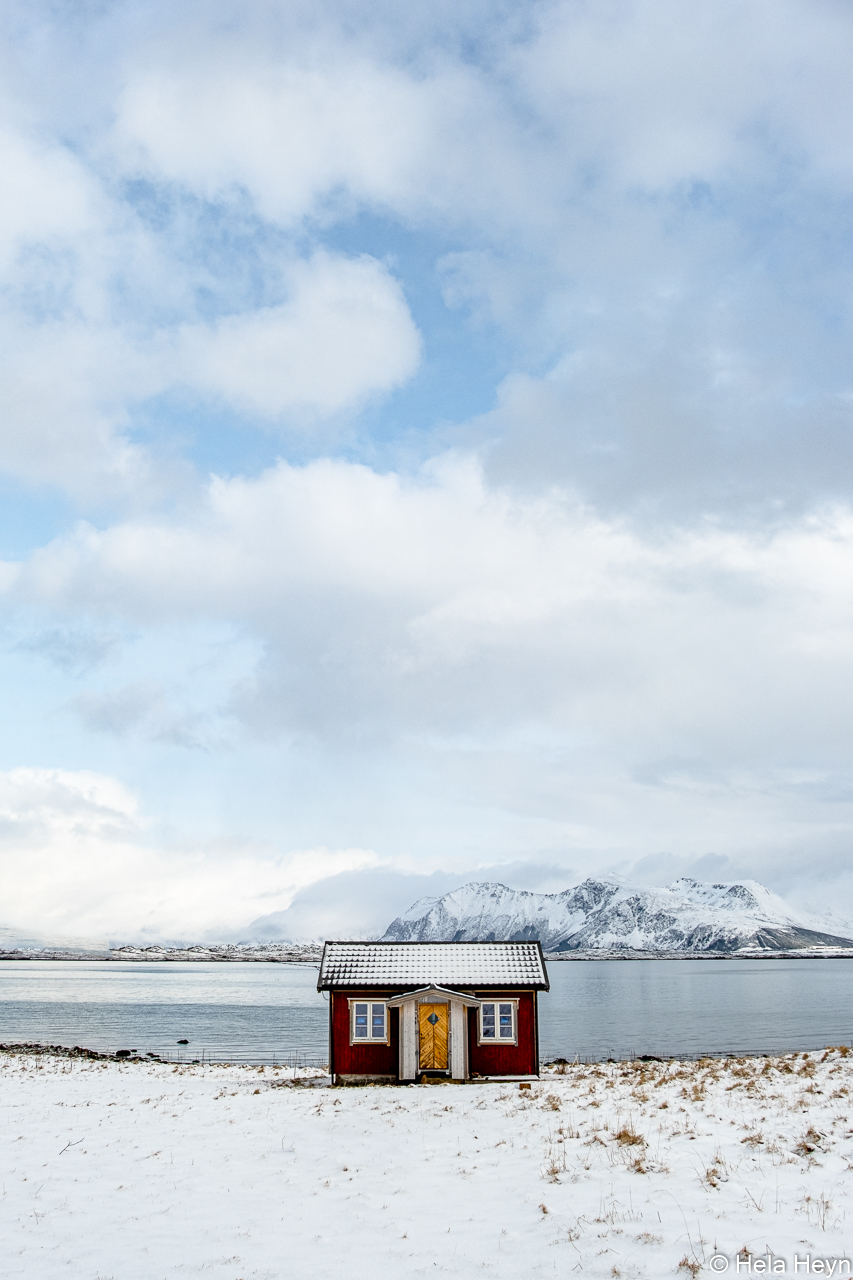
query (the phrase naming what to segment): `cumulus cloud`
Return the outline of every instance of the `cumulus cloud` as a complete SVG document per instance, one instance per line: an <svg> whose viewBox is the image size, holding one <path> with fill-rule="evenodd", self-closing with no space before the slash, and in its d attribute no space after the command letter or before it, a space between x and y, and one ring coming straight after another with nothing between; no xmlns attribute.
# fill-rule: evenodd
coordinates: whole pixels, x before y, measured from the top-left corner
<svg viewBox="0 0 853 1280"><path fill-rule="evenodd" d="M309 260L288 262L289 299L281 305L229 314L213 321L158 325L141 332L123 320L110 326L90 308L88 316L70 301L62 314L22 316L19 311L0 312L1 364L5 385L5 427L0 444L0 469L32 481L49 482L90 498L111 490L137 505L160 497L170 481L169 473L159 475L151 453L130 437L132 408L168 391L186 389L206 404L223 402L253 422L301 421L307 425L356 408L368 398L393 390L415 373L420 357L420 338L399 284L382 264L366 255L352 260L339 255L318 254Z"/></svg>
<svg viewBox="0 0 853 1280"><path fill-rule="evenodd" d="M221 319L209 326L190 326L179 331L175 346L176 375L206 397L219 397L264 419L276 420L286 412L307 414L311 418L338 413L372 394L392 389L407 380L416 370L420 351L419 337L400 287L380 264L367 256L354 261L323 254L291 268L292 294L287 304Z"/></svg>
<svg viewBox="0 0 853 1280"><path fill-rule="evenodd" d="M851 95L844 51L850 17L836 4L697 4L688 23L675 0L644 0L610 10L561 4L539 6L523 29L495 13L488 45L464 58L458 50L479 24L473 12L388 22L380 11L351 28L340 10L329 20L294 15L286 30L259 17L220 32L209 29L176 57L158 40L133 51L118 108L114 143L124 164L214 199L245 190L271 220L289 224L330 204L332 214L364 202L413 217L487 218L489 231L523 227L527 235L565 238L555 210L561 204L573 230L572 211L606 190L610 197L681 192L690 183L740 179L752 186L768 180L783 156L797 159L828 180L849 182L851 153L843 126Z"/></svg>
<svg viewBox="0 0 853 1280"><path fill-rule="evenodd" d="M139 450L119 437L128 385L144 388L145 378L130 344L109 323L107 300L112 253L110 233L130 247L123 227L110 225L110 200L79 155L57 141L49 142L15 125L8 102L0 105L0 367L4 384L3 429L0 439L0 470L34 480L91 491L108 478L122 486L145 485L147 468Z"/></svg>
<svg viewBox="0 0 853 1280"><path fill-rule="evenodd" d="M66 248L79 237L99 230L103 213L103 201L98 186L77 157L57 143L45 144L15 128L7 121L0 125L0 270L8 270L24 246L34 242L54 248Z"/></svg>
<svg viewBox="0 0 853 1280"><path fill-rule="evenodd" d="M849 33L848 16L838 4L803 5L799 0L743 5L736 0L697 4L686 23L676 0L642 0L636 4L611 9L556 5L541 9L534 37L515 50L514 65L527 92L542 113L563 124L561 141L579 160L591 162L627 189L666 190L697 179L711 181L745 170L760 181L766 176L771 147L794 151L824 173L849 177L853 151L839 122L850 105L851 88L845 72L844 37Z"/></svg>
<svg viewBox="0 0 853 1280"><path fill-rule="evenodd" d="M845 239L852 156L841 122L849 115L848 13L838 4L698 4L687 21L674 0L646 0L613 10L558 4L538 8L523 29L496 14L487 49L463 58L478 24L475 13L389 22L382 10L352 28L343 9L319 16L291 8L277 20L262 10L191 8L178 29L164 9L140 28L119 5L109 23L110 38L123 52L95 119L68 118L74 147L6 130L12 193L4 223L22 298L65 285L68 332L31 330L10 314L14 418L4 462L10 470L56 483L98 474L131 490L144 486L146 457L126 441L138 404L181 383L208 402L221 398L252 422L299 410L309 415L358 408L371 393L397 388L415 369L418 343L397 283L372 260L316 253L325 236L364 216L443 239L448 299L505 330L511 347L500 409L473 427L480 437L504 439L494 456L495 476L539 485L558 475L614 509L639 498L684 512L791 499L802 504L849 481L849 253ZM26 113L60 136L49 104L31 87ZM269 279L283 273L296 283L291 300L267 297ZM64 64L62 34L41 56ZM844 456L834 474L825 457L836 449ZM54 80L47 63L29 86ZM50 365L55 376L40 381L32 370Z"/></svg>
<svg viewBox="0 0 853 1280"><path fill-rule="evenodd" d="M162 464L134 434L136 417L153 399L177 392L204 404L223 403L249 423L265 425L286 415L309 422L353 411L373 396L391 391L411 378L420 360L420 338L399 282L375 257L316 250L301 255L292 245L277 244L264 250L259 265L269 282L252 293L228 271L205 262L197 230L192 250L171 226L158 226L98 172L82 149L46 142L6 121L0 103L0 189L0 371L4 384L4 428L0 442L0 472L67 489L86 502L108 494L137 506L162 497L165 490L186 484L186 468Z"/></svg>
<svg viewBox="0 0 853 1280"><path fill-rule="evenodd" d="M135 66L118 105L116 140L123 164L149 176L180 184L212 200L229 196L238 187L249 192L264 216L287 225L304 217L337 190L342 200L394 198L403 173L416 173L421 148L416 139L429 131L430 97L411 76L388 65L362 60L350 49L345 56L327 45L314 60L304 47L283 62L240 40L229 52L206 41L194 56L168 66L158 57L156 66Z"/></svg>
<svg viewBox="0 0 853 1280"><path fill-rule="evenodd" d="M126 401L131 390L143 395L160 389L160 382L138 351L119 334L76 322L50 321L33 325L10 317L0 320L0 332L6 340L0 362L5 388L5 419L0 448L0 469L29 482L55 485L89 500L105 492L149 495L159 487L153 483L151 459L124 432L127 425Z"/></svg>
<svg viewBox="0 0 853 1280"><path fill-rule="evenodd" d="M47 934L109 936L115 941L216 938L229 933L260 910L285 910L298 890L324 877L377 865L376 855L369 851L312 849L281 855L270 847L204 848L169 847L151 840L150 823L141 815L136 796L114 778L89 772L20 768L0 774L0 859L4 923Z"/></svg>

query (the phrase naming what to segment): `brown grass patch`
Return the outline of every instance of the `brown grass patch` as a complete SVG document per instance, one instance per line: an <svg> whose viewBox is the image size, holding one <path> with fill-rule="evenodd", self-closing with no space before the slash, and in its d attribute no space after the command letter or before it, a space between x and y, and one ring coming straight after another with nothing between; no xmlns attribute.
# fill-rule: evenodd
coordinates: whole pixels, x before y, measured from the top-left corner
<svg viewBox="0 0 853 1280"><path fill-rule="evenodd" d="M821 1148L821 1144L825 1136L818 1132L813 1126L809 1126L796 1143L794 1149L796 1153L802 1156L806 1156Z"/></svg>
<svg viewBox="0 0 853 1280"><path fill-rule="evenodd" d="M645 1138L641 1135L636 1133L635 1129L628 1127L624 1127L615 1134L615 1141L623 1146L645 1145Z"/></svg>

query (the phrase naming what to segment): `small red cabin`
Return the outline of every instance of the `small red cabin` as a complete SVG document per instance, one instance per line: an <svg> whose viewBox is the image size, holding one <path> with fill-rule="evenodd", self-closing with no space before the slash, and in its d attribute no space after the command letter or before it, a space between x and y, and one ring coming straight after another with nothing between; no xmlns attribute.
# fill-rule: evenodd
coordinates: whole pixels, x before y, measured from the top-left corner
<svg viewBox="0 0 853 1280"><path fill-rule="evenodd" d="M409 1082L432 1076L461 1080L478 1077L539 1075L537 993L550 987L539 942L389 942L326 942L323 954L317 990L330 993L330 1069L335 1082Z"/></svg>

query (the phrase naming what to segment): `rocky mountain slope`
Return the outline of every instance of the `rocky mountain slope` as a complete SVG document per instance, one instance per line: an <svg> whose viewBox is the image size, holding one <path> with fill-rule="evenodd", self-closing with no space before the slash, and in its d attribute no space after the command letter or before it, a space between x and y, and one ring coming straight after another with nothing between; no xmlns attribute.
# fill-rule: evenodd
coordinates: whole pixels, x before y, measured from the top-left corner
<svg viewBox="0 0 853 1280"><path fill-rule="evenodd" d="M748 880L713 884L682 878L663 888L638 888L613 879L591 879L557 894L537 894L494 883L470 883L439 898L422 898L387 928L384 940L511 940L540 939L544 950L553 954L578 951L716 952L731 953L746 949L782 951L829 947L853 948L853 940L829 931L820 921L791 910L783 900L756 882Z"/></svg>

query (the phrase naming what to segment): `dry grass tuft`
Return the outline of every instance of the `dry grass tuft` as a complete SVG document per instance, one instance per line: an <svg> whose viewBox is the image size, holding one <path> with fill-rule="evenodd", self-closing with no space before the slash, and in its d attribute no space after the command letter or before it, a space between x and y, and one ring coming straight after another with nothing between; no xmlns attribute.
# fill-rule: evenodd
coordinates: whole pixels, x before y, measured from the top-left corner
<svg viewBox="0 0 853 1280"><path fill-rule="evenodd" d="M833 1206L825 1192L821 1192L817 1197L807 1194L802 1198L799 1211L806 1215L810 1223L815 1225L825 1232L828 1222Z"/></svg>
<svg viewBox="0 0 853 1280"><path fill-rule="evenodd" d="M820 1134L813 1126L809 1126L800 1138L795 1145L794 1149L796 1153L802 1156L808 1155L819 1149L823 1140L825 1135Z"/></svg>
<svg viewBox="0 0 853 1280"><path fill-rule="evenodd" d="M676 1271L684 1271L690 1274L693 1280L698 1276L702 1268L702 1264L694 1257L691 1257L685 1254L677 1265Z"/></svg>
<svg viewBox="0 0 853 1280"><path fill-rule="evenodd" d="M631 1127L624 1127L615 1134L615 1141L623 1146L645 1145L645 1138L639 1134Z"/></svg>

